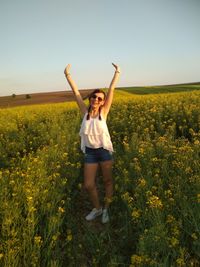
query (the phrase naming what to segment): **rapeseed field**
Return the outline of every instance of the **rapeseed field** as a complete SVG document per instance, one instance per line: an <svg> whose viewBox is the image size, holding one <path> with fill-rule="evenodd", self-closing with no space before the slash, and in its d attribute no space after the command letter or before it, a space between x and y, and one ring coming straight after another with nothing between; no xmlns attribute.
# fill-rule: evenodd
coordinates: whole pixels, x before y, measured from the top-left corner
<svg viewBox="0 0 200 267"><path fill-rule="evenodd" d="M80 149L79 130L81 119L76 103L40 105L0 110L0 266L47 266L51 267L66 266L103 266L131 266L200 266L200 130L200 92L198 91L140 96L121 91L117 91L108 119L108 124L115 151L113 172L115 192L110 208L111 222L103 226L99 220L89 223L84 220L85 216L91 208L87 195L82 188L83 174L83 156ZM99 189L103 189L100 171L97 176ZM99 196L103 199L103 193Z"/></svg>

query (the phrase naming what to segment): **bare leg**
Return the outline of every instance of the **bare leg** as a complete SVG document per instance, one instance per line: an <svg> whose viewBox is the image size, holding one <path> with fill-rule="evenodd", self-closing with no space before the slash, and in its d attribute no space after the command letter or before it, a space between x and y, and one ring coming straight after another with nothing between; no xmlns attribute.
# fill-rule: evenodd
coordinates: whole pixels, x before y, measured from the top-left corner
<svg viewBox="0 0 200 267"><path fill-rule="evenodd" d="M84 187L88 192L92 203L94 208L98 209L101 207L99 201L98 193L97 190L95 181L97 169L98 169L98 163L85 163L84 166Z"/></svg>
<svg viewBox="0 0 200 267"><path fill-rule="evenodd" d="M109 205L112 200L113 192L113 186L112 171L113 161L111 160L107 161L105 161L100 163L101 168L103 176L103 179L105 187L105 200L106 198L105 204L105 208L108 208Z"/></svg>

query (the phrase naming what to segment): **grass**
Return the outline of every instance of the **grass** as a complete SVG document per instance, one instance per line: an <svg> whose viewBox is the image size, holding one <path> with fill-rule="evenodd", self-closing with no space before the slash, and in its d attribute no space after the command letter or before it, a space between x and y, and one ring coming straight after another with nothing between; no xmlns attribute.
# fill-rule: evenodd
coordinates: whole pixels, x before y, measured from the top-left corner
<svg viewBox="0 0 200 267"><path fill-rule="evenodd" d="M117 90L121 90L134 94L144 95L149 94L156 94L165 93L182 92L187 91L200 90L200 84L198 83L196 84L185 84L173 85L155 86L137 87L123 87L117 88Z"/></svg>

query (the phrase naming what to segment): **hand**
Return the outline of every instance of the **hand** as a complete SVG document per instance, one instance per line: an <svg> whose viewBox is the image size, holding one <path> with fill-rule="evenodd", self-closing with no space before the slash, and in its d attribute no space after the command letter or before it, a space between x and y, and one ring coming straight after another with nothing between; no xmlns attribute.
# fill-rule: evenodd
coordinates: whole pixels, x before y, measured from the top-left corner
<svg viewBox="0 0 200 267"><path fill-rule="evenodd" d="M114 67L116 72L120 73L120 67L117 65L113 63L112 64Z"/></svg>
<svg viewBox="0 0 200 267"><path fill-rule="evenodd" d="M69 70L71 66L72 65L68 64L65 69L64 72L64 73L66 76L70 74Z"/></svg>

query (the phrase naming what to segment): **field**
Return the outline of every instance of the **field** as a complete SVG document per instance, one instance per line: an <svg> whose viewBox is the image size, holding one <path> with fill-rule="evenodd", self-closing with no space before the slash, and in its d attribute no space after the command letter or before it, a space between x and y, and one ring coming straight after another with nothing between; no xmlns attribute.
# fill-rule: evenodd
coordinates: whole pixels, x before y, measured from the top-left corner
<svg viewBox="0 0 200 267"><path fill-rule="evenodd" d="M87 195L82 187L83 175L83 156L80 150L79 130L81 119L79 112L74 102L19 107L0 110L0 218L1 225L0 232L0 266L48 266L53 267L62 266L101 267L128 266L132 267L141 266L200 266L200 164L199 160L200 152L200 91L195 87L186 92L166 93L156 92L146 95L134 95L129 88L123 91L118 89L108 118L108 124L115 151L114 156L115 162L113 171L115 192L110 208L111 222L103 226L99 219L89 223L83 218L92 209ZM99 171L97 178L101 201L104 199L102 179Z"/></svg>
<svg viewBox="0 0 200 267"><path fill-rule="evenodd" d="M72 91L60 91L56 92L38 93L31 94L27 94L7 96L0 97L0 108L6 108L19 106L26 105L45 104L56 103L60 103L74 100L74 97ZM83 98L84 97L85 97L92 91L90 90L81 90Z"/></svg>
<svg viewBox="0 0 200 267"><path fill-rule="evenodd" d="M66 90L67 91L61 91L41 93L15 95L0 97L0 108L6 108L19 106L26 105L45 104L66 102L75 100L73 94L71 90L70 91ZM192 83L190 84L183 84L171 85L159 86L137 87L130 87L116 88L116 91L121 90L126 91L130 93L142 95L147 94L151 94L164 93L173 92L171 93L178 92L196 90L200 90L200 83ZM85 98L95 89L81 89L81 93L83 98Z"/></svg>

